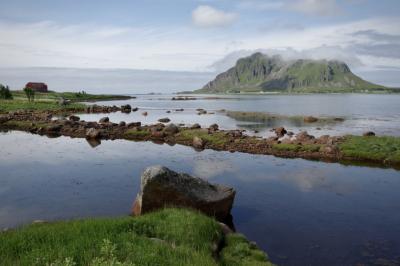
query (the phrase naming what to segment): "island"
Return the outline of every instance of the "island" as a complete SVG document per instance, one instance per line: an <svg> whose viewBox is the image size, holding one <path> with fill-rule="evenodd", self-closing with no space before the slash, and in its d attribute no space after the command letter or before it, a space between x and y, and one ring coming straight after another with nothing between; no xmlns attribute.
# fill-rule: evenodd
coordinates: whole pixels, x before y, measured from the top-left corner
<svg viewBox="0 0 400 266"><path fill-rule="evenodd" d="M366 81L352 73L348 65L343 62L334 60L312 60L308 59L290 60L285 60L278 56L268 56L261 53L256 53L251 56L239 59L234 67L216 76L216 78L208 83L202 88L192 93L205 94L242 93L358 93L390 93L399 92L399 90L389 88Z"/></svg>

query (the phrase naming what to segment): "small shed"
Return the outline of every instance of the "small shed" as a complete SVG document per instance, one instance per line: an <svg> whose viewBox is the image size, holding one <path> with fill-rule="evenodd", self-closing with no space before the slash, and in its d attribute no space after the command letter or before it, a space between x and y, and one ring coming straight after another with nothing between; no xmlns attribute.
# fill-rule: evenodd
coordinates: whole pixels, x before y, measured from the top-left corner
<svg viewBox="0 0 400 266"><path fill-rule="evenodd" d="M27 88L29 88L33 90L33 91L40 92L48 92L48 88L47 84L39 82L29 82L24 86Z"/></svg>

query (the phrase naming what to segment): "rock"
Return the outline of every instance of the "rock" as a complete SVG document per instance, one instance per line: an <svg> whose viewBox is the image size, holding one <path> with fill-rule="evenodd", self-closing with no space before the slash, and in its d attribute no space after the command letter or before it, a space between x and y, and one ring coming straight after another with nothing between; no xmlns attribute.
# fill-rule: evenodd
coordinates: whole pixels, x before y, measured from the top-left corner
<svg viewBox="0 0 400 266"><path fill-rule="evenodd" d="M207 114L207 111L203 109L197 109L198 113L198 115Z"/></svg>
<svg viewBox="0 0 400 266"><path fill-rule="evenodd" d="M220 127L216 124L213 124L208 128L212 131L217 131L219 128Z"/></svg>
<svg viewBox="0 0 400 266"><path fill-rule="evenodd" d="M6 115L1 115L0 118L0 124L4 123L10 120L10 117Z"/></svg>
<svg viewBox="0 0 400 266"><path fill-rule="evenodd" d="M177 173L163 166L153 166L146 169L141 176L141 189L135 200L133 207L133 215L139 215L143 214L170 206L196 209L220 221L224 221L230 217L230 213L236 192L233 188L227 187L217 184L211 184L204 180L184 173Z"/></svg>
<svg viewBox="0 0 400 266"><path fill-rule="evenodd" d="M283 127L277 127L279 128L274 128L273 130L277 136L278 137L280 138L284 136L287 132L285 128Z"/></svg>
<svg viewBox="0 0 400 266"><path fill-rule="evenodd" d="M52 125L47 127L47 131L50 132L58 132L62 129L62 125L56 124L58 125Z"/></svg>
<svg viewBox="0 0 400 266"><path fill-rule="evenodd" d="M171 122L170 121L170 119L168 118L162 118L157 120L160 122L165 123Z"/></svg>
<svg viewBox="0 0 400 266"><path fill-rule="evenodd" d="M125 127L126 126L126 122L122 121L119 123L119 127Z"/></svg>
<svg viewBox="0 0 400 266"><path fill-rule="evenodd" d="M193 139L192 144L194 148L199 149L204 149L205 143L200 137L194 136Z"/></svg>
<svg viewBox="0 0 400 266"><path fill-rule="evenodd" d="M164 132L167 134L175 134L179 132L179 128L174 124L170 124L168 125L164 128Z"/></svg>
<svg viewBox="0 0 400 266"><path fill-rule="evenodd" d="M313 123L318 121L318 118L311 116L308 116L304 117L304 122L309 123Z"/></svg>
<svg viewBox="0 0 400 266"><path fill-rule="evenodd" d="M366 131L368 132L363 133L363 136L368 136L366 137L371 136L375 136L375 133L371 131Z"/></svg>
<svg viewBox="0 0 400 266"><path fill-rule="evenodd" d="M132 111L132 107L128 104L126 105L122 105L121 108L121 112L124 113L130 113Z"/></svg>
<svg viewBox="0 0 400 266"><path fill-rule="evenodd" d="M342 122L346 120L343 118L337 117L333 119L335 120L333 121Z"/></svg>
<svg viewBox="0 0 400 266"><path fill-rule="evenodd" d="M134 112L138 111L138 107L134 107L136 108L132 108L132 112Z"/></svg>
<svg viewBox="0 0 400 266"><path fill-rule="evenodd" d="M169 110L167 110L166 113L171 113L171 111Z"/></svg>
<svg viewBox="0 0 400 266"><path fill-rule="evenodd" d="M100 119L99 122L100 123L108 123L109 121L109 117L104 117Z"/></svg>
<svg viewBox="0 0 400 266"><path fill-rule="evenodd" d="M178 109L174 109L176 110L174 111L181 112L185 110L182 108Z"/></svg>
<svg viewBox="0 0 400 266"><path fill-rule="evenodd" d="M314 136L308 134L307 131L303 131L299 133L296 136L296 140L303 142L301 141L307 141L311 140L315 138Z"/></svg>
<svg viewBox="0 0 400 266"><path fill-rule="evenodd" d="M196 123L194 124L189 128L192 129L200 129L201 128L200 124Z"/></svg>
<svg viewBox="0 0 400 266"><path fill-rule="evenodd" d="M85 136L86 134L86 138L93 139L99 138L100 136L100 130L94 128L91 128L87 129Z"/></svg>
<svg viewBox="0 0 400 266"><path fill-rule="evenodd" d="M141 126L141 122L130 122L132 123L128 123L127 126L129 128L136 127L140 127Z"/></svg>
<svg viewBox="0 0 400 266"><path fill-rule="evenodd" d="M144 111L146 112L142 112L143 117L144 116L147 116L148 114L148 112Z"/></svg>
<svg viewBox="0 0 400 266"><path fill-rule="evenodd" d="M291 131L287 132L286 134L291 137L292 136L294 136L294 133Z"/></svg>
<svg viewBox="0 0 400 266"><path fill-rule="evenodd" d="M75 121L76 122L80 120L80 117L73 115L72 114L69 118L70 121Z"/></svg>

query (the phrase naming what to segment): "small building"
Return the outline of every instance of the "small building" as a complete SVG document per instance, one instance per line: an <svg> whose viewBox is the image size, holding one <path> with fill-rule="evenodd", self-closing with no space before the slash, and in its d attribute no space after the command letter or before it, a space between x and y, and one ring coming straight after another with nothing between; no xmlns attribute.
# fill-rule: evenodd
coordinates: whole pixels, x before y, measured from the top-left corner
<svg viewBox="0 0 400 266"><path fill-rule="evenodd" d="M29 82L24 86L27 88L29 88L33 90L33 91L40 92L48 92L48 89L47 84L38 82Z"/></svg>

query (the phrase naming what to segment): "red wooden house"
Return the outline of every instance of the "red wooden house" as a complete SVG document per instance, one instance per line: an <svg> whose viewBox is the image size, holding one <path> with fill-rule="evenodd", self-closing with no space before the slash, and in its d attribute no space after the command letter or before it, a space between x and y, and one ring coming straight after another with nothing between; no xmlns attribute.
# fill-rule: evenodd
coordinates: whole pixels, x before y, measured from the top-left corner
<svg viewBox="0 0 400 266"><path fill-rule="evenodd" d="M37 92L48 92L48 88L46 84L45 83L35 82L29 82L24 86L27 88L29 88Z"/></svg>

